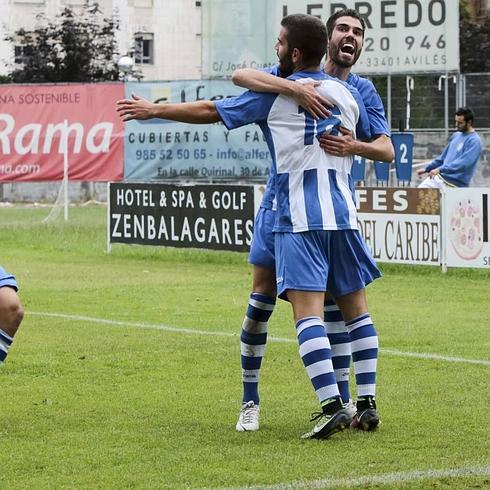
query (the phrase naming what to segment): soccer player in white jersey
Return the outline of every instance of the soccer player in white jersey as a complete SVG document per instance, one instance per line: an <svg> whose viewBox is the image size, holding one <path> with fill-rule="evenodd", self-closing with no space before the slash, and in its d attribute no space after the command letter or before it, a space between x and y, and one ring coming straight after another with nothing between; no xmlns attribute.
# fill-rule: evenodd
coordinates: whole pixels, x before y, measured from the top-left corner
<svg viewBox="0 0 490 490"><path fill-rule="evenodd" d="M326 289L337 295L347 314L361 334L359 340L363 349L377 349L377 338L366 338L364 326L371 325L363 300L364 286L380 275L358 232L351 174L352 157L327 157L320 147L317 138L324 132L338 133L342 125L355 135L357 126L361 132L360 136L369 138L369 123L361 97L357 91L326 75L320 69L320 62L326 49L327 37L325 26L314 16L294 15L284 18L276 47L282 69L294 72L293 78L322 80L318 89L333 105L331 118L316 121L289 97L248 92L238 97L213 102L207 101L179 104L153 104L137 96L117 102L118 110L123 120L161 118L193 123L210 123L222 120L229 129L255 122L261 126L277 167L276 193L278 204L275 231L278 292L287 295L293 306L301 357L322 407L316 418L318 422L304 438L326 438L350 424L351 417L341 402L330 357L330 347L321 318L323 314L323 301Z"/></svg>
<svg viewBox="0 0 490 490"><path fill-rule="evenodd" d="M15 277L6 272L1 266L0 269L0 366L4 362L7 356L15 335L23 318L23 309L19 298L17 294L18 286Z"/></svg>
<svg viewBox="0 0 490 490"><path fill-rule="evenodd" d="M236 428L240 431L259 430L259 395L258 388L261 362L266 342L267 323L274 307L276 293L274 251L272 226L275 218L274 195L274 173L271 171L264 196L254 224L254 232L249 261L253 266L253 287L243 325L242 336L242 351L248 352L247 356L242 355L243 385L243 404ZM357 155L374 160L390 161L395 157L382 102L372 82L350 72L361 54L364 39L365 23L357 11L350 9L340 9L326 21L329 39L325 72L344 81L358 90L362 97L369 116L372 141L366 142L355 140L349 132L342 128L342 135L323 134L320 138L320 145L329 153L336 156ZM351 351L350 335L337 305L327 293L324 311L324 322L331 345L333 365L342 399L353 415L353 426L362 430L374 430L379 422L374 398L375 372L368 373L365 368L370 369L374 366L355 362L359 410L350 400L349 378ZM329 104L315 89L313 84L299 84L285 78L289 73L281 73L278 65L262 71L247 68L236 70L232 76L234 83L251 90L275 93L292 96L298 103L317 118L330 115ZM262 330L262 343L248 332L253 324L260 322ZM356 358L363 355L356 353Z"/></svg>

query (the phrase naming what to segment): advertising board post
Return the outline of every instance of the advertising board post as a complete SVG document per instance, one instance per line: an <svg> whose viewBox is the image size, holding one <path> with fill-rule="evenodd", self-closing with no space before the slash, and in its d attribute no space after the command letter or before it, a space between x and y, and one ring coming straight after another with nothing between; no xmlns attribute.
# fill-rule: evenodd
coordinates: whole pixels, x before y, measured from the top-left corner
<svg viewBox="0 0 490 490"><path fill-rule="evenodd" d="M440 211L441 219L440 236L441 248L440 246L441 254L441 269L443 273L447 273L447 235L444 231L445 216L446 210L446 194L445 189L440 189L440 204L441 202Z"/></svg>

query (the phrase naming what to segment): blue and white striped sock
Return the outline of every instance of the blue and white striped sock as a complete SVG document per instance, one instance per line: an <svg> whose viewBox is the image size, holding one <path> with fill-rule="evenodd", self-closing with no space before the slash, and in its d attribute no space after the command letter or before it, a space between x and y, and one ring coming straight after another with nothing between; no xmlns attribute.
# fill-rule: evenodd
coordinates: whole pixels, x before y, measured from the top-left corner
<svg viewBox="0 0 490 490"><path fill-rule="evenodd" d="M259 404L259 400L258 385L261 365L267 339L267 335L268 321L273 311L275 304L275 299L259 293L252 293L250 297L247 311L242 325L241 338L241 358L243 389L243 404L251 400L256 404Z"/></svg>
<svg viewBox="0 0 490 490"><path fill-rule="evenodd" d="M4 362L7 356L8 352L9 349L13 341L13 338L11 337L6 333L2 330L0 328L0 365Z"/></svg>
<svg viewBox="0 0 490 490"><path fill-rule="evenodd" d="M340 397L331 360L331 355L330 344L325 332L323 321L318 317L306 317L296 322L296 329L299 345L299 352L317 396L321 404L328 400Z"/></svg>
<svg viewBox="0 0 490 490"><path fill-rule="evenodd" d="M378 336L369 313L366 313L346 323L351 339L352 355L358 391L358 398L369 396L375 396L376 386L376 375L378 352Z"/></svg>
<svg viewBox="0 0 490 490"><path fill-rule="evenodd" d="M332 364L340 394L343 402L347 403L350 398L349 381L351 353L350 335L338 307L334 301L329 300L325 303L324 310L324 322L326 331L331 347Z"/></svg>

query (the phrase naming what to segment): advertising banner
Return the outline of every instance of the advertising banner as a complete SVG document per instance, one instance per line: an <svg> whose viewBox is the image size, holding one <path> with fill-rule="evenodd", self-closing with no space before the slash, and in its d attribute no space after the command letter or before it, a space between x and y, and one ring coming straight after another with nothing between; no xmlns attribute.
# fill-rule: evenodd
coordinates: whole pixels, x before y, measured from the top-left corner
<svg viewBox="0 0 490 490"><path fill-rule="evenodd" d="M109 183L108 232L108 242L179 247L187 247L239 251L247 251L251 241L254 217L254 186L216 185L184 185L127 183Z"/></svg>
<svg viewBox="0 0 490 490"><path fill-rule="evenodd" d="M392 133L392 141L395 153L395 162L403 165L408 164L412 165L413 159L414 135L413 133Z"/></svg>
<svg viewBox="0 0 490 490"><path fill-rule="evenodd" d="M260 128L256 125L249 125L229 132L221 122L213 124L186 124L163 120L154 119L146 121L128 121L125 127L125 179L152 181L175 179L181 181L190 180L220 181L255 180L264 182L267 178L271 161L271 156ZM132 83L126 83L126 97L130 99L132 92L152 101L162 103L169 102L176 103L203 100L216 100L242 93L243 89L233 85L231 81L215 80Z"/></svg>
<svg viewBox="0 0 490 490"><path fill-rule="evenodd" d="M489 240L490 218L490 209L489 204L490 188L453 188L445 190L443 197L443 218L442 223L445 240L444 246L445 256L445 264L449 267L470 267L490 269L490 245Z"/></svg>
<svg viewBox="0 0 490 490"><path fill-rule="evenodd" d="M438 190L431 189L359 188L355 190L358 209L358 222L360 231L376 261L383 262L428 265L440 265L440 199Z"/></svg>
<svg viewBox="0 0 490 490"><path fill-rule="evenodd" d="M399 186L401 182L409 183L412 179L413 152L414 144L414 133L392 133L392 142L395 153L395 174Z"/></svg>
<svg viewBox="0 0 490 490"><path fill-rule="evenodd" d="M123 83L108 84L32 85L17 86L13 85L0 85L0 182L58 181L63 179L63 166L65 150L68 157L68 180L87 181L99 181L120 180L123 175L123 125L115 110L115 101L124 97Z"/></svg>
<svg viewBox="0 0 490 490"><path fill-rule="evenodd" d="M277 62L274 46L280 29L280 21L286 14L301 13L315 15L325 22L333 12L343 8L354 8L361 14L367 25L363 53L356 65L356 72L363 74L399 74L406 73L459 71L459 0L363 0L318 1L302 0L215 0L203 2L203 29L202 33L203 47L203 78L230 76L234 69L243 67L260 68Z"/></svg>

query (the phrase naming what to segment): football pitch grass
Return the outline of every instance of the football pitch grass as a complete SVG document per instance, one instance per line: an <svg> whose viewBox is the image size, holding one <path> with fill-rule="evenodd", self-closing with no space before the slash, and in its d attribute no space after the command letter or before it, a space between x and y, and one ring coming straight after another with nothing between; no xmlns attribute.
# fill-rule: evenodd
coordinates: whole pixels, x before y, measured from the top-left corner
<svg viewBox="0 0 490 490"><path fill-rule="evenodd" d="M309 414L319 408L298 354L290 305L280 301L272 317L261 377L261 431L254 433L237 433L234 429L241 401L241 377L239 361L239 334L251 286L251 269L244 254L117 245L110 254L106 254L106 210L102 207L71 208L69 223L41 224L48 211L44 208L0 208L0 264L18 277L26 315L6 362L0 369L1 404L0 431L1 460L0 489L103 488L246 488L488 488L490 484L490 434L488 414L490 359L490 273L482 270L452 270L443 275L438 268L380 265L385 276L367 288L370 311L379 333L380 347L377 402L383 425L375 433L364 433L348 430L321 441L300 439L300 435L311 428Z"/></svg>

